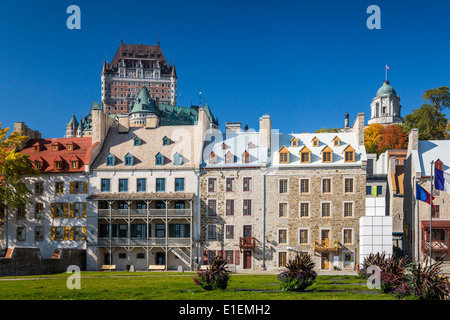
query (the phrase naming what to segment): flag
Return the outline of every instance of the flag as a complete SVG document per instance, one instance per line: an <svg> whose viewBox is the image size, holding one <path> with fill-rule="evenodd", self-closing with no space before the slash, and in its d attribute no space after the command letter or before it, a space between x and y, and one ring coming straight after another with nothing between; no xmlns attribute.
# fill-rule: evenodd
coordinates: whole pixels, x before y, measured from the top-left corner
<svg viewBox="0 0 450 320"><path fill-rule="evenodd" d="M434 205L429 202L433 202L430 199L430 194L422 187L417 183L416 184L416 199L421 201L426 202L429 204L432 204L434 208ZM433 201L435 197L433 195L432 199Z"/></svg>
<svg viewBox="0 0 450 320"><path fill-rule="evenodd" d="M373 197L377 197L377 186L373 186L372 189L372 191Z"/></svg>
<svg viewBox="0 0 450 320"><path fill-rule="evenodd" d="M386 69L389 70L388 64L387 66L386 64Z"/></svg>
<svg viewBox="0 0 450 320"><path fill-rule="evenodd" d="M443 171L436 168L435 169L435 177L434 184L435 182L435 187L437 190L441 190L450 193L450 174L448 173L444 173Z"/></svg>

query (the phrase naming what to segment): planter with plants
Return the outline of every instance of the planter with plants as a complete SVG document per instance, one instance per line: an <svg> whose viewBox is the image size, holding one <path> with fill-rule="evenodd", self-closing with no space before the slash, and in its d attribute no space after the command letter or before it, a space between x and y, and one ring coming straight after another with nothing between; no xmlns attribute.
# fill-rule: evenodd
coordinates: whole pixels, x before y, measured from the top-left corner
<svg viewBox="0 0 450 320"><path fill-rule="evenodd" d="M210 264L206 270L199 271L193 279L195 284L201 286L205 290L210 290L221 289L223 290L227 288L230 277L228 270L225 269L227 262L220 256L216 256L214 260Z"/></svg>
<svg viewBox="0 0 450 320"><path fill-rule="evenodd" d="M280 282L280 291L304 291L305 289L313 284L316 278L317 274L314 270L315 265L312 259L311 255L307 254L301 256L297 254L295 258L287 263L286 268L287 270L282 272L278 275L278 279Z"/></svg>

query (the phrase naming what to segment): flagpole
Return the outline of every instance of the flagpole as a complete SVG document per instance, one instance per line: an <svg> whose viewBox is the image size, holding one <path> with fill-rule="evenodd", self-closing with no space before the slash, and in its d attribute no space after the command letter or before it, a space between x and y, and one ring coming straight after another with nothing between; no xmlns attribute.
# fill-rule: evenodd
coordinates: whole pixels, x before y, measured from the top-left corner
<svg viewBox="0 0 450 320"><path fill-rule="evenodd" d="M431 258L432 252L432 218L433 198L433 170L434 162L433 160L429 163L431 163L430 182L430 229L429 246L429 251L430 267L432 264L432 256Z"/></svg>

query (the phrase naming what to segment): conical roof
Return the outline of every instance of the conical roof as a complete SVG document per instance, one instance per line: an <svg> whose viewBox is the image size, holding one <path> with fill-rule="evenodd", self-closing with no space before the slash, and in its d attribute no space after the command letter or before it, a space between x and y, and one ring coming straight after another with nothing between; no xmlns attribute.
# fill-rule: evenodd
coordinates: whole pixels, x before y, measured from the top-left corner
<svg viewBox="0 0 450 320"><path fill-rule="evenodd" d="M79 124L74 114L73 115L68 124L66 125L75 125L73 126L78 127Z"/></svg>
<svg viewBox="0 0 450 320"><path fill-rule="evenodd" d="M133 100L132 107L130 113L141 113L143 112L159 114L158 106L157 105L155 100L151 98L151 97L145 85L139 91L137 96L134 101Z"/></svg>

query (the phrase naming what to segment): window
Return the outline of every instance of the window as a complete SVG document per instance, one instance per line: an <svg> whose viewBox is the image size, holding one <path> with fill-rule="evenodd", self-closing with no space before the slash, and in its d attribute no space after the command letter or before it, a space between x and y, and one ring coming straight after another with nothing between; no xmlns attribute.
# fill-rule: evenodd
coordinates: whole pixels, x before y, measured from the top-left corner
<svg viewBox="0 0 450 320"><path fill-rule="evenodd" d="M156 191L159 192L164 192L165 190L165 178L156 178Z"/></svg>
<svg viewBox="0 0 450 320"><path fill-rule="evenodd" d="M139 137L135 137L134 140L134 146L140 146L141 144L141 139Z"/></svg>
<svg viewBox="0 0 450 320"><path fill-rule="evenodd" d="M279 155L279 163L283 164L288 163L289 163L289 159L288 152L280 152Z"/></svg>
<svg viewBox="0 0 450 320"><path fill-rule="evenodd" d="M350 229L345 229L343 230L343 234L344 240L343 238L344 244L352 244L352 230Z"/></svg>
<svg viewBox="0 0 450 320"><path fill-rule="evenodd" d="M285 267L287 263L287 252L279 252L278 255L278 267Z"/></svg>
<svg viewBox="0 0 450 320"><path fill-rule="evenodd" d="M163 139L163 146L166 146L170 144L170 139L169 138L165 136Z"/></svg>
<svg viewBox="0 0 450 320"><path fill-rule="evenodd" d="M345 154L345 162L354 162L354 151L346 151Z"/></svg>
<svg viewBox="0 0 450 320"><path fill-rule="evenodd" d="M119 224L119 230L118 234L119 238L126 238L127 236L127 232L128 228L127 224Z"/></svg>
<svg viewBox="0 0 450 320"><path fill-rule="evenodd" d="M315 139L314 137L312 141L313 143L313 147L318 147L319 145L319 140L316 136Z"/></svg>
<svg viewBox="0 0 450 320"><path fill-rule="evenodd" d="M322 180L322 193L331 193L331 179L327 178L323 179Z"/></svg>
<svg viewBox="0 0 450 320"><path fill-rule="evenodd" d="M244 192L251 191L251 186L252 178L248 177L244 177L243 180L243 190Z"/></svg>
<svg viewBox="0 0 450 320"><path fill-rule="evenodd" d="M337 137L336 136L333 140L333 145L336 146L340 146L340 139Z"/></svg>
<svg viewBox="0 0 450 320"><path fill-rule="evenodd" d="M279 217L282 218L286 218L288 215L288 204L286 203L279 203Z"/></svg>
<svg viewBox="0 0 450 320"><path fill-rule="evenodd" d="M128 152L124 159L125 166L132 166L134 162L134 157L130 154Z"/></svg>
<svg viewBox="0 0 450 320"><path fill-rule="evenodd" d="M119 179L119 192L128 192L128 179Z"/></svg>
<svg viewBox="0 0 450 320"><path fill-rule="evenodd" d="M38 161L35 161L35 166L37 170L42 170L43 167L42 162Z"/></svg>
<svg viewBox="0 0 450 320"><path fill-rule="evenodd" d="M383 191L383 187L381 186L377 186L377 195L382 195Z"/></svg>
<svg viewBox="0 0 450 320"><path fill-rule="evenodd" d="M298 139L295 137L291 139L291 146L294 147L298 147Z"/></svg>
<svg viewBox="0 0 450 320"><path fill-rule="evenodd" d="M65 240L66 228L67 227L52 227L52 240Z"/></svg>
<svg viewBox="0 0 450 320"><path fill-rule="evenodd" d="M246 151L245 151L242 156L242 163L248 163L246 164L250 163L250 154Z"/></svg>
<svg viewBox="0 0 450 320"><path fill-rule="evenodd" d="M164 163L164 158L159 152L155 157L155 165L163 165Z"/></svg>
<svg viewBox="0 0 450 320"><path fill-rule="evenodd" d="M280 179L279 182L279 193L282 194L286 194L288 191L288 180L286 179Z"/></svg>
<svg viewBox="0 0 450 320"><path fill-rule="evenodd" d="M73 203L71 206L72 213L72 217L75 218L79 218L83 217L83 213L84 207L85 204L81 203Z"/></svg>
<svg viewBox="0 0 450 320"><path fill-rule="evenodd" d="M217 158L214 152L211 152L211 153L209 157L209 164L216 164L217 162Z"/></svg>
<svg viewBox="0 0 450 320"><path fill-rule="evenodd" d="M18 227L17 228L17 240L20 241L24 241L26 237L26 232L25 227L21 226L20 226Z"/></svg>
<svg viewBox="0 0 450 320"><path fill-rule="evenodd" d="M301 203L300 204L300 217L309 217L309 202L303 202Z"/></svg>
<svg viewBox="0 0 450 320"><path fill-rule="evenodd" d="M182 165L182 161L183 157L177 152L178 153L174 154L173 159L173 164L176 165Z"/></svg>
<svg viewBox="0 0 450 320"><path fill-rule="evenodd" d="M215 240L217 239L217 235L216 226L214 225L208 225L207 232L208 236L208 240Z"/></svg>
<svg viewBox="0 0 450 320"><path fill-rule="evenodd" d="M309 150L306 152L301 152L301 163L309 163L310 161L310 154Z"/></svg>
<svg viewBox="0 0 450 320"><path fill-rule="evenodd" d="M18 220L22 220L26 218L25 211L25 204L23 204L19 206L17 210L17 218Z"/></svg>
<svg viewBox="0 0 450 320"><path fill-rule="evenodd" d="M208 178L208 192L216 192L216 180L217 182L216 178Z"/></svg>
<svg viewBox="0 0 450 320"><path fill-rule="evenodd" d="M234 239L234 225L226 225L225 228L225 239Z"/></svg>
<svg viewBox="0 0 450 320"><path fill-rule="evenodd" d="M114 166L115 164L115 156L111 155L113 154L108 154L106 158L106 166Z"/></svg>
<svg viewBox="0 0 450 320"><path fill-rule="evenodd" d="M330 217L331 215L331 203L329 202L323 202L321 205L321 211L322 217Z"/></svg>
<svg viewBox="0 0 450 320"><path fill-rule="evenodd" d="M38 226L36 227L35 228L35 241L43 241L44 239L44 227L42 226Z"/></svg>
<svg viewBox="0 0 450 320"><path fill-rule="evenodd" d="M208 216L215 216L217 214L216 211L216 200L214 199L209 199L208 202Z"/></svg>
<svg viewBox="0 0 450 320"><path fill-rule="evenodd" d="M125 253L119 253L118 256L119 259L126 259L127 258L127 254Z"/></svg>
<svg viewBox="0 0 450 320"><path fill-rule="evenodd" d="M67 204L63 203L55 203L51 205L54 209L53 208L54 213L54 215L53 213L54 218L64 218L65 216L65 212L67 211L66 206L67 208Z"/></svg>
<svg viewBox="0 0 450 320"><path fill-rule="evenodd" d="M230 163L234 163L234 155L230 152L228 152L225 156L225 162L226 164Z"/></svg>
<svg viewBox="0 0 450 320"><path fill-rule="evenodd" d="M145 259L145 253L137 253L136 258L139 259Z"/></svg>
<svg viewBox="0 0 450 320"><path fill-rule="evenodd" d="M73 181L75 182L70 182L70 192L71 194L86 193L87 191L87 182Z"/></svg>
<svg viewBox="0 0 450 320"><path fill-rule="evenodd" d="M234 211L235 205L234 207L235 201L232 199L227 199L226 202L226 215L228 216L232 216L234 215Z"/></svg>
<svg viewBox="0 0 450 320"><path fill-rule="evenodd" d="M71 168L74 169L78 169L78 161L71 161Z"/></svg>
<svg viewBox="0 0 450 320"><path fill-rule="evenodd" d="M278 243L281 244L287 244L287 230L285 229L279 229L278 232Z"/></svg>
<svg viewBox="0 0 450 320"><path fill-rule="evenodd" d="M440 206L438 205L434 205L432 208L432 218L440 218Z"/></svg>
<svg viewBox="0 0 450 320"><path fill-rule="evenodd" d="M309 192L309 179L300 179L300 193L303 194L308 194Z"/></svg>
<svg viewBox="0 0 450 320"><path fill-rule="evenodd" d="M352 178L347 178L343 181L345 181L345 186L344 190L345 188L345 193L353 193L354 191L354 179Z"/></svg>
<svg viewBox="0 0 450 320"><path fill-rule="evenodd" d="M110 192L110 179L101 179L101 192Z"/></svg>
<svg viewBox="0 0 450 320"><path fill-rule="evenodd" d="M44 191L43 182L36 182L35 185L35 194L42 195Z"/></svg>
<svg viewBox="0 0 450 320"><path fill-rule="evenodd" d="M62 166L62 161L55 161L54 163L56 171L57 170L61 170Z"/></svg>
<svg viewBox="0 0 450 320"><path fill-rule="evenodd" d="M63 194L64 192L64 182L56 182L55 185L55 193L58 194Z"/></svg>
<svg viewBox="0 0 450 320"><path fill-rule="evenodd" d="M35 206L35 218L38 219L43 219L44 217L44 207L43 203L36 203Z"/></svg>
<svg viewBox="0 0 450 320"><path fill-rule="evenodd" d="M248 216L252 214L252 200L250 199L244 199L243 202L243 214L244 216Z"/></svg>
<svg viewBox="0 0 450 320"><path fill-rule="evenodd" d="M331 152L330 152L326 151L328 152L323 152L323 162L332 162Z"/></svg>
<svg viewBox="0 0 450 320"><path fill-rule="evenodd" d="M136 187L137 192L146 192L146 178L138 178L137 181L137 189Z"/></svg>
<svg viewBox="0 0 450 320"><path fill-rule="evenodd" d="M229 192L233 192L234 190L234 178L226 178L226 191Z"/></svg>
<svg viewBox="0 0 450 320"><path fill-rule="evenodd" d="M175 178L175 189L176 193L178 191L184 191L184 180L185 182L184 178Z"/></svg>
<svg viewBox="0 0 450 320"><path fill-rule="evenodd" d="M353 215L353 203L351 202L345 202L344 205L344 217L352 217Z"/></svg>
<svg viewBox="0 0 450 320"><path fill-rule="evenodd" d="M226 260L228 264L235 264L234 259L234 251L232 250L225 250L225 260Z"/></svg>
<svg viewBox="0 0 450 320"><path fill-rule="evenodd" d="M72 227L71 230L71 239L74 240L78 241L85 240L85 227L81 227L77 226L79 227Z"/></svg>
<svg viewBox="0 0 450 320"><path fill-rule="evenodd" d="M306 229L300 229L299 234L299 244L308 244L308 230Z"/></svg>
<svg viewBox="0 0 450 320"><path fill-rule="evenodd" d="M366 195L371 195L372 193L372 186L366 186Z"/></svg>
<svg viewBox="0 0 450 320"><path fill-rule="evenodd" d="M156 236L157 238L161 238L165 237L165 225L163 224L156 224L155 227Z"/></svg>

